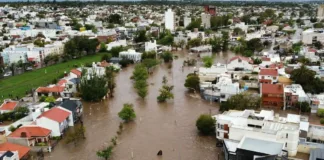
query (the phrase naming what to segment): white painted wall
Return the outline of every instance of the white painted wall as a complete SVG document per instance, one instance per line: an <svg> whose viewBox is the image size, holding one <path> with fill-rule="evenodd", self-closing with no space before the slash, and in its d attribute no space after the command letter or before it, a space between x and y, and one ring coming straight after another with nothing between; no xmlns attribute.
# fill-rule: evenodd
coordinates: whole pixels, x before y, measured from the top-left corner
<svg viewBox="0 0 324 160"><path fill-rule="evenodd" d="M170 9L168 9L165 13L164 20L165 18L165 29L169 29L170 31L174 31L175 26L174 25L175 20L174 17L174 12Z"/></svg>

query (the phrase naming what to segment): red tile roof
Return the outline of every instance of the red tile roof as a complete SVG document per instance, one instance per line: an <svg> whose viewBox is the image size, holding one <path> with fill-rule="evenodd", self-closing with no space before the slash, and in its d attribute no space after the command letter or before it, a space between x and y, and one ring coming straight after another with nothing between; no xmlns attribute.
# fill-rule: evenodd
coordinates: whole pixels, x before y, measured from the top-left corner
<svg viewBox="0 0 324 160"><path fill-rule="evenodd" d="M231 62L237 59L241 59L242 61L246 61L252 64L253 62L253 60L247 57L240 56L237 56L233 57L228 61Z"/></svg>
<svg viewBox="0 0 324 160"><path fill-rule="evenodd" d="M317 52L317 50L312 48L310 48L309 47L308 52Z"/></svg>
<svg viewBox="0 0 324 160"><path fill-rule="evenodd" d="M41 114L38 118L45 117L60 123L64 121L64 120L68 118L71 113L63 109L56 107L54 108L53 108Z"/></svg>
<svg viewBox="0 0 324 160"><path fill-rule="evenodd" d="M276 68L280 69L284 67L284 64L282 63L272 63L274 64L270 64L269 67L269 68L273 68L276 69Z"/></svg>
<svg viewBox="0 0 324 160"><path fill-rule="evenodd" d="M0 106L0 110L14 110L18 103L19 102L12 101L8 101L10 102L5 102Z"/></svg>
<svg viewBox="0 0 324 160"><path fill-rule="evenodd" d="M270 61L271 59L267 57L262 57L262 61Z"/></svg>
<svg viewBox="0 0 324 160"><path fill-rule="evenodd" d="M262 94L282 94L284 93L284 89L282 88L284 88L282 84L267 84L263 83L261 87L262 87Z"/></svg>
<svg viewBox="0 0 324 160"><path fill-rule="evenodd" d="M0 144L0 151L11 151L13 152L18 151L19 159L20 159L26 155L30 150L28 147L20 145L7 142L6 143Z"/></svg>
<svg viewBox="0 0 324 160"><path fill-rule="evenodd" d="M35 137L44 137L48 136L51 132L51 130L41 127L37 126L24 126L22 127L21 127L17 129L9 135L7 136L10 137L21 137L21 135L24 131L26 133L26 137L28 138Z"/></svg>
<svg viewBox="0 0 324 160"><path fill-rule="evenodd" d="M82 72L76 69L72 69L71 72L72 73L76 74L78 77L81 77Z"/></svg>
<svg viewBox="0 0 324 160"><path fill-rule="evenodd" d="M278 76L278 72L277 69L269 68L263 68L265 69L261 69L259 75L265 75Z"/></svg>
<svg viewBox="0 0 324 160"><path fill-rule="evenodd" d="M36 92L41 93L46 93L59 92L63 92L65 87L63 86L55 86L51 87L41 87L37 88Z"/></svg>

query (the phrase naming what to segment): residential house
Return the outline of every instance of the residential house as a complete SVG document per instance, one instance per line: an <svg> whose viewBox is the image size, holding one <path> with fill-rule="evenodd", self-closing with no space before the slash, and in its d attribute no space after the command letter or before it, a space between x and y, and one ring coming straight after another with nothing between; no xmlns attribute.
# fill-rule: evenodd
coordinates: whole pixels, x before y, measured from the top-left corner
<svg viewBox="0 0 324 160"><path fill-rule="evenodd" d="M17 106L18 106L18 102L16 101L8 100L4 100L4 102L0 107L0 112L1 114L14 111Z"/></svg>
<svg viewBox="0 0 324 160"><path fill-rule="evenodd" d="M82 73L81 70L77 69L72 69L70 72L70 76L76 78L81 78Z"/></svg>
<svg viewBox="0 0 324 160"><path fill-rule="evenodd" d="M52 131L50 135L54 137L61 136L69 126L74 126L74 122L72 112L62 107L55 107L40 114L40 115L36 120L36 124L41 127L46 128Z"/></svg>
<svg viewBox="0 0 324 160"><path fill-rule="evenodd" d="M284 88L282 84L275 84L261 83L260 86L261 100L262 106L281 108L284 107Z"/></svg>
<svg viewBox="0 0 324 160"><path fill-rule="evenodd" d="M7 140L12 143L30 147L38 145L36 144L38 143L44 143L48 145L50 145L50 138L51 130L41 127L37 126L33 125L35 126L23 126L17 129L13 132L7 136Z"/></svg>
<svg viewBox="0 0 324 160"><path fill-rule="evenodd" d="M206 45L202 46L190 48L190 53L188 54L193 55L199 57L204 57L213 55L212 54L212 46L210 45Z"/></svg>
<svg viewBox="0 0 324 160"><path fill-rule="evenodd" d="M232 57L229 61L227 65L227 69L230 70L246 70L250 71L253 70L253 60L247 57L239 56L234 56L236 57Z"/></svg>
<svg viewBox="0 0 324 160"><path fill-rule="evenodd" d="M61 98L61 100L59 104L58 105L72 112L74 122L80 119L82 115L83 111L83 107L82 103L79 99L71 98Z"/></svg>
<svg viewBox="0 0 324 160"><path fill-rule="evenodd" d="M124 57L130 60L133 60L135 62L140 62L141 60L142 53L136 52L136 51L132 49L128 49L127 51L123 51L119 53L119 57L122 58Z"/></svg>
<svg viewBox="0 0 324 160"><path fill-rule="evenodd" d="M38 87L35 91L35 95L38 96L53 96L55 95L64 96L63 91L64 93L65 86L55 85L51 84L53 85L50 85L46 87Z"/></svg>
<svg viewBox="0 0 324 160"><path fill-rule="evenodd" d="M200 88L203 94L204 99L212 101L224 102L232 96L237 94L240 93L239 83L237 82L233 82L230 76L231 75L226 76L216 77L216 84L212 84L212 82L204 82L200 83Z"/></svg>
<svg viewBox="0 0 324 160"><path fill-rule="evenodd" d="M324 109L324 94L318 94L316 95L308 94L308 96L310 100L311 113L317 113L317 110L320 109Z"/></svg>
<svg viewBox="0 0 324 160"><path fill-rule="evenodd" d="M294 156L297 154L299 138L299 131L300 115L289 114L285 117L279 117L279 114L274 114L274 111L261 110L260 112L252 110L236 111L238 110L231 110L217 115L213 116L216 120L216 138L222 140L227 140L238 141L241 143L245 143L244 137L253 137L261 140L277 142L283 144L283 148L278 148L278 152L282 149L286 150L289 156ZM270 146L266 145L261 149L256 149L255 146L259 146L259 144L250 144L252 148L245 148L254 151L263 153L267 150L271 152L272 150ZM260 145L265 143L260 141ZM268 155L268 152L264 153ZM239 156L245 156L244 154Z"/></svg>
<svg viewBox="0 0 324 160"><path fill-rule="evenodd" d="M15 63L21 60L23 63L30 62L41 62L45 57L44 48L40 47L24 46L20 47L11 46L7 48L6 48L2 51L1 56L3 57L3 61L6 65L7 64Z"/></svg>
<svg viewBox="0 0 324 160"><path fill-rule="evenodd" d="M127 44L126 40L118 40L116 41L111 42L107 44L106 43L107 49L108 51L115 47L122 47L120 46L125 47L127 46Z"/></svg>
<svg viewBox="0 0 324 160"><path fill-rule="evenodd" d="M225 160L241 159L248 160L246 159L268 160L275 160L280 157L281 158L288 158L288 153L284 149L284 143L278 142L275 140L269 139L262 137L258 137L244 136L241 141L225 140L224 139L223 151L224 149Z"/></svg>
<svg viewBox="0 0 324 160"><path fill-rule="evenodd" d="M314 29L309 29L307 30L306 30L302 32L302 36L301 36L303 44L308 45L315 43L317 41L321 41L319 42L324 43L324 32L322 30Z"/></svg>
<svg viewBox="0 0 324 160"><path fill-rule="evenodd" d="M300 84L290 84L292 85L288 85L284 86L284 93L285 101L284 108L289 107L298 107L298 108L300 107L295 105L299 102L310 102L310 100L308 96L305 92Z"/></svg>
<svg viewBox="0 0 324 160"><path fill-rule="evenodd" d="M225 74L227 71L227 69L225 65L223 64L217 63L219 64L213 65L209 68L201 67L198 69L198 75L200 79L200 82L211 81L215 81L218 76L222 74Z"/></svg>
<svg viewBox="0 0 324 160"><path fill-rule="evenodd" d="M154 51L155 51L155 53L159 54L163 53L162 52L161 46L157 45L156 40L152 41L145 42L145 52Z"/></svg>
<svg viewBox="0 0 324 160"><path fill-rule="evenodd" d="M266 83L273 84L278 82L279 74L278 75L278 70L273 68L262 68L259 73L258 80L259 78L259 83Z"/></svg>
<svg viewBox="0 0 324 160"><path fill-rule="evenodd" d="M2 155L0 157L4 159L2 160L18 160L17 157L19 157L19 160L28 159L30 148L25 146L20 145L7 142L6 143L0 144L0 152L2 152ZM6 158L8 159L5 159Z"/></svg>

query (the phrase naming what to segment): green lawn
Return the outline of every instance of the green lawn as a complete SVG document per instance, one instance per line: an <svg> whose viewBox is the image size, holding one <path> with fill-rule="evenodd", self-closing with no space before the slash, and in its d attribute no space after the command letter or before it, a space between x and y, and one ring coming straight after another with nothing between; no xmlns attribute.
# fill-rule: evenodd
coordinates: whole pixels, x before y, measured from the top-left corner
<svg viewBox="0 0 324 160"><path fill-rule="evenodd" d="M65 70L68 74L73 67L76 63L79 67L82 64L88 63L97 62L101 60L101 55L103 54L97 54L95 55L91 55L83 57L79 59L70 60L70 61L53 65L39 69L29 72L24 73L20 75L10 77L0 80L0 102L2 102L4 98L7 98L8 98L8 94L11 93L14 97L19 96L20 98L24 96L27 90L29 91L33 88L36 88L35 89L40 86L45 86L49 84L56 78L63 74ZM5 97L3 98L2 99L2 95ZM45 72L46 69L46 74Z"/></svg>

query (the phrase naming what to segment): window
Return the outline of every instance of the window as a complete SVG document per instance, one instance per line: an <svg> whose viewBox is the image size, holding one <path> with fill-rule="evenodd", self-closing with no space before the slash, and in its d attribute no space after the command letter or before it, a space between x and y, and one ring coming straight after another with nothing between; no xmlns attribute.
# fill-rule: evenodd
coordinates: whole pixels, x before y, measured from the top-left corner
<svg viewBox="0 0 324 160"><path fill-rule="evenodd" d="M238 59L238 62L241 63L243 61L240 59Z"/></svg>
<svg viewBox="0 0 324 160"><path fill-rule="evenodd" d="M261 79L264 79L264 76L262 76Z"/></svg>
<svg viewBox="0 0 324 160"><path fill-rule="evenodd" d="M277 77L273 76L273 80L277 79L275 78Z"/></svg>
<svg viewBox="0 0 324 160"><path fill-rule="evenodd" d="M288 138L288 132L286 135L286 138Z"/></svg>
<svg viewBox="0 0 324 160"><path fill-rule="evenodd" d="M285 147L287 147L287 141L285 144Z"/></svg>
<svg viewBox="0 0 324 160"><path fill-rule="evenodd" d="M221 125L221 129L224 129L224 125Z"/></svg>
<svg viewBox="0 0 324 160"><path fill-rule="evenodd" d="M220 128L220 124L218 122L218 127L216 128Z"/></svg>
<svg viewBox="0 0 324 160"><path fill-rule="evenodd" d="M220 136L220 134L221 133L217 132L217 136Z"/></svg>

